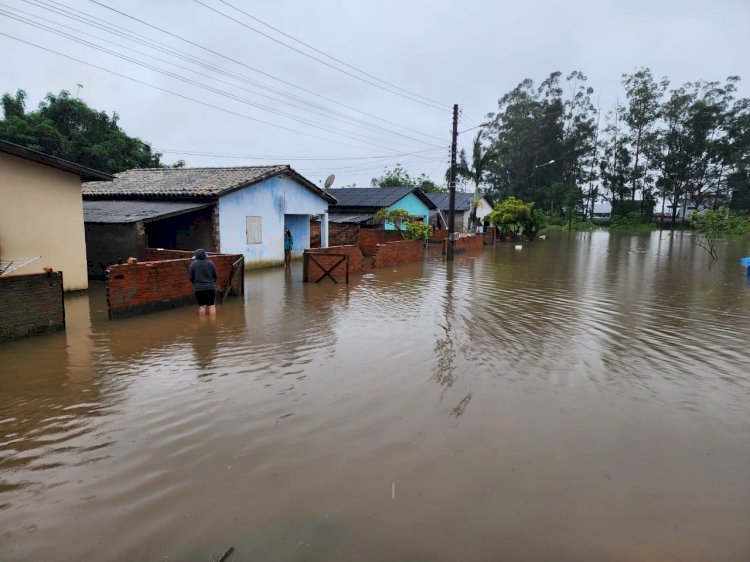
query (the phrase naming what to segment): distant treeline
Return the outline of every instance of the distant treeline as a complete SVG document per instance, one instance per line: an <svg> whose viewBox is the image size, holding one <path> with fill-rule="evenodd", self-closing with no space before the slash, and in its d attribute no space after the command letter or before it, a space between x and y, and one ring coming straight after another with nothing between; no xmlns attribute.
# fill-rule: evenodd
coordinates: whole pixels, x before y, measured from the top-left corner
<svg viewBox="0 0 750 562"><path fill-rule="evenodd" d="M466 178L483 185L501 198L510 195L529 201L553 215L573 209L585 217L592 215L594 202L646 201L640 207L649 214L654 201L663 196L669 205L691 204L706 208L725 203L731 196L733 208L746 209L750 206L750 100L735 96L738 77L729 77L724 83L699 80L672 88L667 77L657 81L647 67L621 77L625 95L621 103L607 111L596 106L594 92L583 73L576 70L563 79L560 72L554 72L537 87L529 78L499 99L497 113L490 113L475 139L473 154L469 160L463 152L459 169Z"/></svg>

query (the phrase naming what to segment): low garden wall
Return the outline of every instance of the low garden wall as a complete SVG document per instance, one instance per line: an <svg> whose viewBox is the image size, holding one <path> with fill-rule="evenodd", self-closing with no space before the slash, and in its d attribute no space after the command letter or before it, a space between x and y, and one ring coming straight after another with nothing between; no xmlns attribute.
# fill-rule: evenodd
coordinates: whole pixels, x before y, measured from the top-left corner
<svg viewBox="0 0 750 562"><path fill-rule="evenodd" d="M359 239L358 243L363 255L368 256L374 256L375 254L377 245L392 242L403 241L403 237L400 232L393 230L388 230L369 228L361 228L359 234Z"/></svg>
<svg viewBox="0 0 750 562"><path fill-rule="evenodd" d="M459 253L468 250L482 249L485 243L485 235L471 235L469 236L463 236L454 242L454 251ZM447 239L443 241L443 253L447 253L447 247L449 243Z"/></svg>
<svg viewBox="0 0 750 562"><path fill-rule="evenodd" d="M145 247L138 255L152 260L129 264L109 266L107 280L107 301L110 319L114 319L178 307L189 304L195 304L194 290L188 272L193 253L174 250L159 250ZM210 254L209 258L216 267L218 276L217 285L217 298L221 297L227 290L242 294L244 278L241 267L232 282L231 287L227 287L231 273L233 263L243 256L232 254ZM190 256L176 259L172 255Z"/></svg>
<svg viewBox="0 0 750 562"><path fill-rule="evenodd" d="M65 320L62 272L45 272L43 273L12 275L0 278L0 342L32 335L57 331L65 329Z"/></svg>
<svg viewBox="0 0 750 562"><path fill-rule="evenodd" d="M305 250L303 256L303 282L315 282L321 279L324 274L323 266L326 270L342 258L338 257L324 255L329 253L338 254L345 254L349 256L349 274L363 272L363 257L359 247L354 245L347 245L345 246L333 246L326 248L314 248ZM341 278L346 277L346 263L340 263L331 273L334 277Z"/></svg>
<svg viewBox="0 0 750 562"><path fill-rule="evenodd" d="M403 263L413 262L422 260L424 256L424 241L420 240L400 240L376 245L372 259L373 267L387 267L397 265Z"/></svg>

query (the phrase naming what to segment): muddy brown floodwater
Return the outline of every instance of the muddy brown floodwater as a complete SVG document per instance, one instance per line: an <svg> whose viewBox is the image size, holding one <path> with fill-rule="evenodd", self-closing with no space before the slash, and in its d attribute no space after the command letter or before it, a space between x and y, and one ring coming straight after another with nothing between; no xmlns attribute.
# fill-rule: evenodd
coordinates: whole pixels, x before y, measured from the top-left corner
<svg viewBox="0 0 750 562"><path fill-rule="evenodd" d="M599 232L541 240L516 252L511 244L460 255L451 266L434 255L423 263L372 271L345 285L303 285L298 264L289 278L281 270L247 273L245 299L228 300L215 319L200 319L192 307L115 322L107 322L102 286L67 299L68 332L0 345L0 559L11 561L217 560L233 545L231 560L451 561L518 560L750 560L750 282L736 260L750 252L747 242L726 243L720 260L709 268L706 254L679 235L617 236Z"/></svg>

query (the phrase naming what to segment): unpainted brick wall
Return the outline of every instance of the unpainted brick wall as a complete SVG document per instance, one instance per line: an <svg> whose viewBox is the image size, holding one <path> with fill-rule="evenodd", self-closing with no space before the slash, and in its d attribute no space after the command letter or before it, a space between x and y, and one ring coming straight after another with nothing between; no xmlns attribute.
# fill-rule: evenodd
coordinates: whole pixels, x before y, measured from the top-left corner
<svg viewBox="0 0 750 562"><path fill-rule="evenodd" d="M65 329L65 320L62 277L62 272L43 273L0 277L0 342L36 334L51 332Z"/></svg>
<svg viewBox="0 0 750 562"><path fill-rule="evenodd" d="M373 258L373 266L377 268L397 265L403 263L413 262L422 260L424 256L424 242L420 240L399 240L399 241L380 244L376 246Z"/></svg>
<svg viewBox="0 0 750 562"><path fill-rule="evenodd" d="M484 235L470 235L468 236L463 236L457 240L454 245L454 252L462 252L468 250L483 249L485 239ZM447 239L443 243L443 253L447 253L447 246L449 243Z"/></svg>
<svg viewBox="0 0 750 562"><path fill-rule="evenodd" d="M430 241L432 242L446 240L448 236L448 230L444 229L440 229L436 230L433 230L432 236L430 237Z"/></svg>
<svg viewBox="0 0 750 562"><path fill-rule="evenodd" d="M360 227L359 224L343 223L335 223L329 222L329 246L345 246L358 244ZM319 248L321 243L321 236L320 231L321 223L318 221L311 221L311 235L310 242L311 248Z"/></svg>
<svg viewBox="0 0 750 562"><path fill-rule="evenodd" d="M179 259L192 259L194 252L190 251L168 249L144 247L138 248L138 261L161 261Z"/></svg>
<svg viewBox="0 0 750 562"><path fill-rule="evenodd" d="M195 303L193 286L189 279L188 269L192 260L183 258L140 262L130 265L116 265L110 267L107 282L107 296L110 318L115 319ZM243 256L231 254L212 254L209 258L216 266L218 276L217 285L218 291L217 296L222 294L228 282L233 263ZM233 280L232 289L238 292L242 292L243 272L241 271ZM164 252L180 252L173 250L165 250ZM191 256L193 252L182 252Z"/></svg>
<svg viewBox="0 0 750 562"><path fill-rule="evenodd" d="M369 228L360 228L358 243L364 256L371 256L375 255L377 245L389 242L403 241L403 237L400 232L393 230L389 230Z"/></svg>
<svg viewBox="0 0 750 562"><path fill-rule="evenodd" d="M341 258L323 255L327 253L344 254L349 255L349 274L363 272L363 256L358 246L347 245L349 246L334 246L326 248L317 248L305 250L304 254L303 271L303 281L308 282L316 282L324 273L320 265L328 269ZM346 273L346 263L341 263L330 273L335 277L345 277ZM314 255L315 262L309 258Z"/></svg>

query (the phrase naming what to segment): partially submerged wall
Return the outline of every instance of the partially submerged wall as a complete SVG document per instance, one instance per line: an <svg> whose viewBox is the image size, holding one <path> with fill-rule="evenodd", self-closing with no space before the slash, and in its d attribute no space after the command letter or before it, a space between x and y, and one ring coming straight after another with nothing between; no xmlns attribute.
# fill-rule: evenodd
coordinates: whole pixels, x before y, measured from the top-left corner
<svg viewBox="0 0 750 562"><path fill-rule="evenodd" d="M372 261L374 267L385 267L422 260L424 256L424 242L420 240L401 240L394 242L390 242L383 244L378 244L375 248Z"/></svg>
<svg viewBox="0 0 750 562"><path fill-rule="evenodd" d="M0 277L0 342L36 334L65 330L65 319L63 293L63 276L61 272L37 273Z"/></svg>
<svg viewBox="0 0 750 562"><path fill-rule="evenodd" d="M400 232L393 230L386 230L370 228L361 228L359 234L359 245L364 256L372 256L376 253L376 245L391 242L403 241L403 237Z"/></svg>
<svg viewBox="0 0 750 562"><path fill-rule="evenodd" d="M336 246L325 248L317 248L305 250L304 254L303 269L303 281L308 282L315 282L321 279L324 275L324 271L322 268L328 269L341 259L340 257L330 256L324 254L345 254L349 256L349 274L363 272L363 257L359 247L350 245L351 246ZM346 274L346 263L344 262L335 267L331 272L334 277L343 278Z"/></svg>
<svg viewBox="0 0 750 562"><path fill-rule="evenodd" d="M468 250L475 250L483 248L485 241L485 237L483 233L482 235L477 235L463 236L454 242L454 251L459 253ZM447 253L447 246L450 242L446 239L443 243L443 253Z"/></svg>
<svg viewBox="0 0 750 562"><path fill-rule="evenodd" d="M134 264L116 265L110 267L107 282L107 299L110 319L116 319L195 303L193 286L189 279L188 269L192 260L192 252L185 252L174 250L160 250L144 248L140 255L148 256L155 252L154 257L161 258L155 261L140 261ZM225 254L213 254L208 257L215 264L218 276L217 285L217 299L227 290L233 263L242 257L241 255ZM243 289L243 272L240 267L229 289L241 294ZM165 256L189 254L191 258L165 259Z"/></svg>

